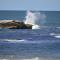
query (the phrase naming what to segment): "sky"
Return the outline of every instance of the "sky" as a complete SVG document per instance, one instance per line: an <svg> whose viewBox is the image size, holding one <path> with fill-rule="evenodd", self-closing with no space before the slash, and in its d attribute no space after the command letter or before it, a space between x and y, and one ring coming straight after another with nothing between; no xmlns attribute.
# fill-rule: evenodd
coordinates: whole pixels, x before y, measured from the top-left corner
<svg viewBox="0 0 60 60"><path fill-rule="evenodd" d="M60 0L0 0L0 10L36 10L49 11L60 11Z"/></svg>

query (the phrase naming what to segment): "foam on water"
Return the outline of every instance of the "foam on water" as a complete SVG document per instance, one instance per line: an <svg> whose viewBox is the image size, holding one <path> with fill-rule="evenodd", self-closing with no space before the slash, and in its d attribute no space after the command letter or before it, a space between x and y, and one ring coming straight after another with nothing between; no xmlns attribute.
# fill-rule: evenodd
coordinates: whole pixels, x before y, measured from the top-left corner
<svg viewBox="0 0 60 60"><path fill-rule="evenodd" d="M40 26L38 25L34 25L33 24L32 29L40 29Z"/></svg>
<svg viewBox="0 0 60 60"><path fill-rule="evenodd" d="M57 35L53 37L60 38L60 35Z"/></svg>
<svg viewBox="0 0 60 60"><path fill-rule="evenodd" d="M15 40L9 39L5 39L3 40L8 42L15 43L21 43L27 41L22 39L23 40Z"/></svg>
<svg viewBox="0 0 60 60"><path fill-rule="evenodd" d="M17 40L7 39L1 39L2 42L6 42L13 43L31 43L36 44L40 44L45 43L43 44L48 43L54 43L58 42L56 43L60 42L60 40L54 40L50 41L52 40L48 40L44 41L46 40L42 40L34 41L22 39L20 40L15 39ZM60 36L58 37L56 38L59 38Z"/></svg>
<svg viewBox="0 0 60 60"><path fill-rule="evenodd" d="M60 38L60 34L56 33L50 33L50 35L56 38Z"/></svg>

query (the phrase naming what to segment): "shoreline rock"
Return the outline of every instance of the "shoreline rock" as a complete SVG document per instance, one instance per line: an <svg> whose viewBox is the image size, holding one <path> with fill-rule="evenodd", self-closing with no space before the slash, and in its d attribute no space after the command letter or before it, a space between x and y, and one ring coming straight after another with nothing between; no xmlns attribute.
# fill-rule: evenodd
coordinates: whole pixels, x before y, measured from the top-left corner
<svg viewBox="0 0 60 60"><path fill-rule="evenodd" d="M14 20L0 20L0 28L4 28L15 29L32 29L32 25L28 24L26 24L23 22L18 22Z"/></svg>

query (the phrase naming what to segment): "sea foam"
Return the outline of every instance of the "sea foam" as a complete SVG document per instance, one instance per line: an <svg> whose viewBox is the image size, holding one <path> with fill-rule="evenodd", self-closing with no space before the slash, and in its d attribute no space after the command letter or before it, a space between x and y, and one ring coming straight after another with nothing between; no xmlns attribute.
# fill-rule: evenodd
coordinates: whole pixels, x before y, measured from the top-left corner
<svg viewBox="0 0 60 60"><path fill-rule="evenodd" d="M56 38L60 38L60 33L50 33L50 35Z"/></svg>

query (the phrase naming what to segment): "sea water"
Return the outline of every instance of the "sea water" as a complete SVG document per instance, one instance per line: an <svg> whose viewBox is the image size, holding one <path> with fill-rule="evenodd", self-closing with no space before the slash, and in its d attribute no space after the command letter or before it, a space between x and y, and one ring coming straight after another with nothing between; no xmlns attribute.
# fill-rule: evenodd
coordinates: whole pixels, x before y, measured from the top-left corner
<svg viewBox="0 0 60 60"><path fill-rule="evenodd" d="M60 27L60 12L58 11L40 11L42 12L38 11L41 12L39 13L44 15L47 17L42 20L40 19L38 24L39 26L43 25L44 26L39 28L41 29L14 29L0 28L0 60L60 60L60 28L57 27ZM25 17L27 12L25 11L0 11L0 20L11 20L9 19L13 20L17 20L22 21L26 20ZM39 15L41 16L43 15Z"/></svg>

